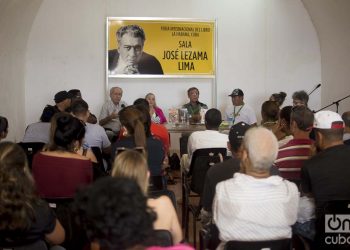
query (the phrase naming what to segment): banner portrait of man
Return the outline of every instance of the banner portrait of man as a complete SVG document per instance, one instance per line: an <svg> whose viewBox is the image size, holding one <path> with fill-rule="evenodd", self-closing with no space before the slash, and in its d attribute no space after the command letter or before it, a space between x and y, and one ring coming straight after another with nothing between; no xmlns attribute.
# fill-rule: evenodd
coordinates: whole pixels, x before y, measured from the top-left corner
<svg viewBox="0 0 350 250"><path fill-rule="evenodd" d="M107 35L106 58L107 77L135 77L150 76L161 77L192 76L214 77L215 73L216 30L215 21L210 21L191 19L177 20L165 19L153 19L127 18L107 17Z"/></svg>
<svg viewBox="0 0 350 250"><path fill-rule="evenodd" d="M108 53L108 69L111 74L156 74L164 74L160 63L157 58L143 51L146 38L145 32L140 26L136 25L127 25L119 28L116 34L117 39L118 43L118 49L110 50Z"/></svg>

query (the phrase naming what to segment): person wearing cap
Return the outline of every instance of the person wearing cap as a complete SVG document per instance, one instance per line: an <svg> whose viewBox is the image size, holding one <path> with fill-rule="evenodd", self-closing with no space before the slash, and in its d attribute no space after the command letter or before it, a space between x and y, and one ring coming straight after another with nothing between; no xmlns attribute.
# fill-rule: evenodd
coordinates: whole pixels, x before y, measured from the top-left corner
<svg viewBox="0 0 350 250"><path fill-rule="evenodd" d="M229 95L232 99L232 104L227 107L225 112L226 114L227 121L229 121L232 125L240 122L244 122L250 125L256 125L257 121L256 116L254 110L245 103L244 102L244 94L242 90L240 89L234 89L230 95Z"/></svg>
<svg viewBox="0 0 350 250"><path fill-rule="evenodd" d="M340 115L332 111L320 111L315 114L314 125L316 140L316 145L320 152L307 161L302 168L301 173L301 186L302 190L306 195L314 197L316 205L316 210L321 209L326 202L333 200L350 200L350 183L349 179L350 173L350 169L349 165L350 159L350 148L348 145L344 145L343 140L344 123Z"/></svg>
<svg viewBox="0 0 350 250"><path fill-rule="evenodd" d="M190 102L186 104L183 105L182 108L186 108L188 112L188 114L192 116L195 115L199 115L202 108L204 109L208 109L208 107L206 104L199 102L199 92L198 88L194 87L192 87L188 89L187 93L190 100Z"/></svg>
<svg viewBox="0 0 350 250"><path fill-rule="evenodd" d="M112 87L110 90L110 100L107 101L102 107L100 114L99 120L99 124L105 129L110 140L110 141L114 141L117 136L118 136L121 126L119 119L119 117L118 112L125 107L128 106L126 102L122 101L123 90L119 87Z"/></svg>
<svg viewBox="0 0 350 250"><path fill-rule="evenodd" d="M204 184L204 188L202 194L200 202L203 208L201 211L201 220L204 225L211 219L212 206L215 193L215 190L217 183L232 178L235 173L240 171L240 161L242 150L241 146L245 133L250 127L249 125L243 122L239 122L231 127L228 138L227 147L232 154L232 157L230 157L226 160L211 167L207 172ZM278 169L274 166L272 166L270 171L271 175L278 175L279 173Z"/></svg>
<svg viewBox="0 0 350 250"><path fill-rule="evenodd" d="M342 118L344 122L345 125L343 138L344 144L349 145L350 145L350 111L349 111L342 113Z"/></svg>
<svg viewBox="0 0 350 250"><path fill-rule="evenodd" d="M56 93L54 97L54 100L56 104L55 106L59 112L67 111L67 108L68 110L71 104L71 101L72 95L66 91L61 91L57 93Z"/></svg>
<svg viewBox="0 0 350 250"><path fill-rule="evenodd" d="M245 134L242 145L240 172L234 173L233 178L217 183L213 207L213 219L219 230L219 236L221 243L217 249L222 249L227 241L262 241L282 239L287 239L292 237L292 230L291 226L296 222L298 209L299 197L298 189L295 184L286 180L279 176L270 176L270 170L276 158L278 151L278 143L274 134L269 130L263 127L252 127Z"/></svg>
<svg viewBox="0 0 350 250"><path fill-rule="evenodd" d="M314 115L312 111L305 106L296 106L291 110L290 121L290 127L293 138L288 143L283 146L279 148L278 156L275 162L280 172L281 177L294 182L298 185L300 184L300 172L302 167L306 160L310 158L312 154L313 150L314 143L309 137L311 131L313 126L314 119Z"/></svg>

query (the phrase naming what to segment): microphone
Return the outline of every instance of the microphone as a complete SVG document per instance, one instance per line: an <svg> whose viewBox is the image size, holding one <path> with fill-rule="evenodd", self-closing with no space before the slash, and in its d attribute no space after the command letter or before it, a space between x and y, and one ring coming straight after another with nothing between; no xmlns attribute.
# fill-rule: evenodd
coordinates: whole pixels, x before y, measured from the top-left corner
<svg viewBox="0 0 350 250"><path fill-rule="evenodd" d="M125 106L124 104L121 104L121 107L122 109L126 107Z"/></svg>
<svg viewBox="0 0 350 250"><path fill-rule="evenodd" d="M308 95L310 96L313 92L321 86L321 83L319 83Z"/></svg>

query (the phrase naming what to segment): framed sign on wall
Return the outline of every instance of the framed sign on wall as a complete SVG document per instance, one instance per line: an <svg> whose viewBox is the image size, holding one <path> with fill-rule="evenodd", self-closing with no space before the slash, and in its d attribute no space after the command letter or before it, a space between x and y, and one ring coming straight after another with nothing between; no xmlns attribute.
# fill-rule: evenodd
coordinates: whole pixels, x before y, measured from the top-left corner
<svg viewBox="0 0 350 250"><path fill-rule="evenodd" d="M215 78L216 66L216 22L212 20L186 19L144 18L134 18L108 17L107 20L106 70L107 78L113 77L196 77Z"/></svg>

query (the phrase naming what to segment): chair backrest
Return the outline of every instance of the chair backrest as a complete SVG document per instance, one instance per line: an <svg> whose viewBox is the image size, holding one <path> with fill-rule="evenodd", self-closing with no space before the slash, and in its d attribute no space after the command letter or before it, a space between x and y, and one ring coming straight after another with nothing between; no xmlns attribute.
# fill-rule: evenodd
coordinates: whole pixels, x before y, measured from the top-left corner
<svg viewBox="0 0 350 250"><path fill-rule="evenodd" d="M98 163L98 167L104 172L106 172L105 168L104 167L103 161L103 157L101 149L98 147L91 147L91 150L94 154L96 158Z"/></svg>
<svg viewBox="0 0 350 250"><path fill-rule="evenodd" d="M173 245L172 235L171 235L170 231L166 230L155 230L154 237L155 235L156 241L156 245L159 246L164 247L168 247Z"/></svg>
<svg viewBox="0 0 350 250"><path fill-rule="evenodd" d="M291 250L292 248L292 240L290 239L278 239L280 240L260 241L230 241L225 244L225 250Z"/></svg>
<svg viewBox="0 0 350 250"><path fill-rule="evenodd" d="M149 191L154 191L161 190L165 189L164 181L165 183L165 181L163 176L159 175L160 176L150 176L149 181Z"/></svg>
<svg viewBox="0 0 350 250"><path fill-rule="evenodd" d="M45 144L46 143L38 142L31 142L29 143L19 142L18 145L21 146L25 153L26 153L28 162L28 166L31 170L32 166L33 157L37 152L42 150Z"/></svg>
<svg viewBox="0 0 350 250"><path fill-rule="evenodd" d="M43 240L40 240L28 245L10 248L1 248L0 246L0 250L48 250L48 248L46 244Z"/></svg>
<svg viewBox="0 0 350 250"><path fill-rule="evenodd" d="M197 149L193 154L190 167L189 174L192 178L190 184L191 190L196 193L201 194L204 186L204 182L206 174L209 168L215 164L215 163L222 162L223 158L226 154L226 148L207 148L203 149Z"/></svg>

